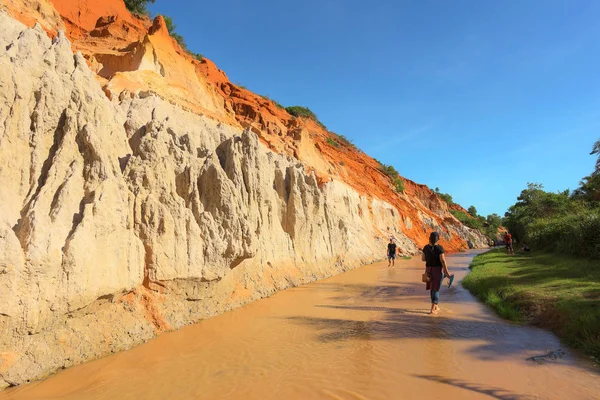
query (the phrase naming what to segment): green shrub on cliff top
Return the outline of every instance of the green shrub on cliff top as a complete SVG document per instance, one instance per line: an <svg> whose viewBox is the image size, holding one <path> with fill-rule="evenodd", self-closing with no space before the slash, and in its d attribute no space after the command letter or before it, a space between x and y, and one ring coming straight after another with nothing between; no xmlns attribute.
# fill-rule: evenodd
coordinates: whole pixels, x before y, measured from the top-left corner
<svg viewBox="0 0 600 400"><path fill-rule="evenodd" d="M328 128L320 121L315 113L307 107L299 106L290 106L285 108L288 113L296 117L312 119L314 121L322 128L325 130Z"/></svg>
<svg viewBox="0 0 600 400"><path fill-rule="evenodd" d="M307 107L297 106L290 106L285 108L288 113L294 116L298 117L309 118L314 120L317 121L318 119L315 113Z"/></svg>
<svg viewBox="0 0 600 400"><path fill-rule="evenodd" d="M463 211L454 210L450 210L450 213L456 218L464 225L468 226L470 228L475 229L482 230L485 224L478 218L472 218Z"/></svg>
<svg viewBox="0 0 600 400"><path fill-rule="evenodd" d="M382 172L393 180L397 178L398 178L399 174L392 165L387 165L382 163L378 161L380 171Z"/></svg>
<svg viewBox="0 0 600 400"><path fill-rule="evenodd" d="M434 191L437 195L443 199L449 206L455 204L451 195L446 193L441 193L438 187L436 187Z"/></svg>
<svg viewBox="0 0 600 400"><path fill-rule="evenodd" d="M396 190L399 193L404 193L404 191L405 189L403 180L399 177L396 177L393 182Z"/></svg>
<svg viewBox="0 0 600 400"><path fill-rule="evenodd" d="M127 9L131 12L135 14L142 15L149 15L149 11L147 9L147 4L150 3L155 3L155 0L124 0L125 5Z"/></svg>
<svg viewBox="0 0 600 400"><path fill-rule="evenodd" d="M455 204L451 195L446 193L438 193L438 196L442 198L449 206Z"/></svg>

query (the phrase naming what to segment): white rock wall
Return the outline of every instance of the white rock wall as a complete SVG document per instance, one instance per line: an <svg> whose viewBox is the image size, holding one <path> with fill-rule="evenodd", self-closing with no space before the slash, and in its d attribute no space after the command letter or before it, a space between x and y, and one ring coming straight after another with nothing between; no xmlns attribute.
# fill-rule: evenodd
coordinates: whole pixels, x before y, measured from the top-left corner
<svg viewBox="0 0 600 400"><path fill-rule="evenodd" d="M18 384L47 375L57 369L127 348L160 333L218 313L292 285L308 282L383 258L386 245L380 232L400 225L399 213L389 204L360 195L336 180L321 187L297 160L267 151L254 134L184 111L148 93L125 96L111 104L81 56L72 54L70 43L62 34L52 42L39 26L29 30L0 11L0 233L0 386Z"/></svg>

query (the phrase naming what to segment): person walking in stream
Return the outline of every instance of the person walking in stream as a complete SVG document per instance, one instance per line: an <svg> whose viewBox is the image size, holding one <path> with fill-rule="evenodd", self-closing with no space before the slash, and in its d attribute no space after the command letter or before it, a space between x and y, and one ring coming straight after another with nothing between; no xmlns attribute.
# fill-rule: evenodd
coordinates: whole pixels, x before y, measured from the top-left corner
<svg viewBox="0 0 600 400"><path fill-rule="evenodd" d="M388 267L394 267L395 260L397 249L394 238L390 236L390 241L388 244L387 249Z"/></svg>
<svg viewBox="0 0 600 400"><path fill-rule="evenodd" d="M450 275L445 258L443 247L437 243L439 242L440 236L438 232L431 232L429 239L429 243L422 249L422 261L425 261L426 265L426 272L428 279L426 283L426 290L430 290L431 300L431 307L430 314L437 314L439 310L439 294L443 280L445 277L449 278L448 289L452 284L454 279L454 275Z"/></svg>

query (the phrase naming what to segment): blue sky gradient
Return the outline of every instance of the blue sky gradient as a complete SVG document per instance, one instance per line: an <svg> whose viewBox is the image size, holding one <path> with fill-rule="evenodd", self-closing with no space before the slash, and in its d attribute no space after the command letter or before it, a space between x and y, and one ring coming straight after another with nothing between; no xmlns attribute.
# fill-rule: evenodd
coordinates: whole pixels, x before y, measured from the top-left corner
<svg viewBox="0 0 600 400"><path fill-rule="evenodd" d="M301 2L232 0L227 2L158 1L149 8L153 14L169 14L192 51L202 53L226 72L232 81L287 105L309 106L330 130L345 135L368 154L394 167L405 177L451 194L463 206L475 205L481 214L504 213L528 182L540 182L550 191L576 188L580 179L592 172L595 160L588 152L600 136L600 0L450 1L401 1L309 0Z"/></svg>

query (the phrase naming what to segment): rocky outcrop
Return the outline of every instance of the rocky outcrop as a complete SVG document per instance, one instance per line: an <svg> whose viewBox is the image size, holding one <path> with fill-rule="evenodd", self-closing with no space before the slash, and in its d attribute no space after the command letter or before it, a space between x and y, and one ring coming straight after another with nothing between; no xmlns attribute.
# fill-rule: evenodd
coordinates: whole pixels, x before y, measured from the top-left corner
<svg viewBox="0 0 600 400"><path fill-rule="evenodd" d="M108 16L114 9L123 14L122 5L103 4L91 18L59 1L55 10L47 0L19 0L0 12L0 278L0 387L20 384L68 366L128 348L158 334L225 311L288 287L313 281L383 258L388 237L395 236L403 253L414 255L431 230L439 230L451 250L485 244L482 235L461 225L449 212L446 204L425 186L405 180L406 192L397 194L374 160L351 146L329 146L325 139L331 134L313 122L294 118L269 101L231 84L223 73L207 60L195 61L169 37L161 17L152 23L129 16ZM33 18L42 22L30 28L12 18L30 23Z"/></svg>

